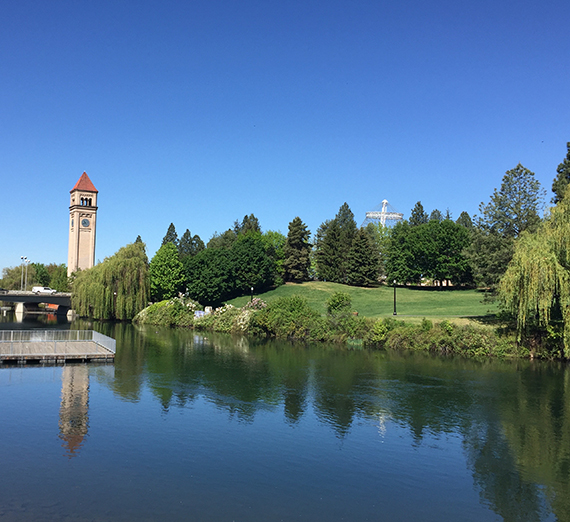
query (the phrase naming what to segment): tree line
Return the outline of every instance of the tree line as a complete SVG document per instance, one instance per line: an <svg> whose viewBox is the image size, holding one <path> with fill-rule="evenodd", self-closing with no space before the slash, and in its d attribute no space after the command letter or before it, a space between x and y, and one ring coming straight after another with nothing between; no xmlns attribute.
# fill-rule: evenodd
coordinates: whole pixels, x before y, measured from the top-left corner
<svg viewBox="0 0 570 522"><path fill-rule="evenodd" d="M347 203L342 204L337 214L320 225L314 236L298 215L289 223L287 236L277 231L263 231L255 214L246 215L221 234L215 233L207 244L188 230L179 238L174 225L170 224L159 249L149 262L141 237L92 269L74 274L71 280L78 310L104 319L130 319L149 301L162 301L182 293L204 305L217 305L236 296L260 292L284 283L318 280L361 286L383 284L475 285L496 294L516 319L520 337L541 331L541 335L562 336L570 346L570 309L566 300L570 289L566 243L570 211L566 193L570 180L570 146L568 142L566 157L558 167L552 186L554 208L542 219L545 194L533 172L520 165L507 171L487 202L481 202L477 216L462 212L454 221L449 210L427 212L419 200L411 210L410 217L389 228L374 224L359 228ZM66 266L30 264L29 279L43 286L51 285L58 289L66 289L69 282L62 275ZM19 289L21 267L4 269L1 287ZM563 326L553 333L543 333L557 321Z"/></svg>
<svg viewBox="0 0 570 522"><path fill-rule="evenodd" d="M399 284L463 285L482 287L494 292L514 253L516 241L525 232L535 232L541 224L545 192L532 172L520 164L504 174L500 187L494 191L487 203L481 203L478 215L472 217L465 211L454 221L449 210L444 213L436 209L428 214L419 200L411 211L410 217L389 228L373 223L359 229L347 203L343 204L334 218L326 220L319 226L312 242L311 233L298 215L289 223L287 237L276 231L262 232L259 221L253 214L247 215L223 233L214 235L206 245L199 237L186 230L183 241L178 239L174 225L170 225L159 250L150 262L151 297L156 300L171 298L181 291L203 304L218 304L235 296L262 291L285 282L301 282L313 279L359 286L370 286L385 282ZM555 191L555 201L562 201L563 196ZM559 190L560 179L556 178L553 189Z"/></svg>

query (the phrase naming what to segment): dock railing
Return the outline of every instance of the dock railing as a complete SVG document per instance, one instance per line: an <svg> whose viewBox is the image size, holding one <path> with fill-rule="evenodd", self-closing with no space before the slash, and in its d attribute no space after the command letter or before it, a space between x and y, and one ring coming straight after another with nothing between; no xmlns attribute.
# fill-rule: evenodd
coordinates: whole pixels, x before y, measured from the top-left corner
<svg viewBox="0 0 570 522"><path fill-rule="evenodd" d="M54 349L57 342L80 342L91 341L101 346L114 354L116 353L116 340L93 330L0 330L0 343L20 343L43 342L54 342Z"/></svg>

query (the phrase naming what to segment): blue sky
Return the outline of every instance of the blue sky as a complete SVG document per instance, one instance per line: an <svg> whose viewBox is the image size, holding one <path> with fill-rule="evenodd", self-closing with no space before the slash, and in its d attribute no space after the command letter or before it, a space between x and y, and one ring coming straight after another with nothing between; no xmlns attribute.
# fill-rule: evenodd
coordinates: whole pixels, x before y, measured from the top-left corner
<svg viewBox="0 0 570 522"><path fill-rule="evenodd" d="M313 232L347 201L360 225L366 213L385 199L406 216L419 199L427 211L449 208L455 219L464 210L472 215L500 184L503 173L521 163L534 172L548 193L570 137L570 40L567 29L570 7L568 0L459 2L455 1L221 1L24 1L3 3L0 27L0 268L19 264L21 254L37 262L67 263L69 191L85 170L99 191L96 259L102 260L141 235L152 258L172 221L180 235L188 228L207 242L214 232L222 232L246 214L255 213L263 230L287 231L288 223L298 214Z"/></svg>

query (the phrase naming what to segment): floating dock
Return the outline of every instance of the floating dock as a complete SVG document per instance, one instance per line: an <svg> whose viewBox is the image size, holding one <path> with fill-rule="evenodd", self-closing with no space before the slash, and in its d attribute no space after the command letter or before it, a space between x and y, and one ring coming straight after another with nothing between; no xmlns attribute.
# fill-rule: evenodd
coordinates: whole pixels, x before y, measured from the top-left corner
<svg viewBox="0 0 570 522"><path fill-rule="evenodd" d="M116 349L116 342L112 338L91 330L0 330L0 365L6 363L16 363L20 364L33 363L44 363L57 364L74 361L81 362L95 361L106 362L114 361Z"/></svg>

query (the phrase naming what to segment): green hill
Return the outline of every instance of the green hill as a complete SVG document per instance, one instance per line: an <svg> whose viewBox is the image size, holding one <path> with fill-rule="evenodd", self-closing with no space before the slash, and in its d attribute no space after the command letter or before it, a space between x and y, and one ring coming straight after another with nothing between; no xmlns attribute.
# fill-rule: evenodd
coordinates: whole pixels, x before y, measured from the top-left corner
<svg viewBox="0 0 570 522"><path fill-rule="evenodd" d="M413 287L397 287L397 312L398 318L415 321L424 317L432 319L454 319L459 323L461 318L490 318L498 311L497 304L482 303L483 293L477 290L467 290L455 288ZM331 294L338 291L346 292L351 296L353 309L363 316L375 318L393 316L394 292L392 287L382 286L375 288L359 288L335 283L317 282L308 282L300 284L287 284L262 294L254 295L268 302L279 297L297 294L305 297L313 308L324 314L326 301ZM250 296L242 296L227 302L240 307L250 300Z"/></svg>

